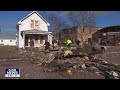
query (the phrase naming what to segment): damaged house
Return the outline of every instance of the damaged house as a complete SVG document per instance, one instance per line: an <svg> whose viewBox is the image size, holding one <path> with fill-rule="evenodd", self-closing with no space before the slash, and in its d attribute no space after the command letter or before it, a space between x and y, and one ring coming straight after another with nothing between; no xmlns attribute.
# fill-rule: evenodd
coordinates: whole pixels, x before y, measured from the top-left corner
<svg viewBox="0 0 120 90"><path fill-rule="evenodd" d="M17 27L17 46L20 48L30 47L30 40L33 40L34 42L34 47L39 47L44 45L45 40L47 40L51 43L49 44L52 44L52 37L51 32L48 32L48 27L51 25L36 11L31 12L29 15L28 15L18 22Z"/></svg>
<svg viewBox="0 0 120 90"><path fill-rule="evenodd" d="M61 30L58 34L57 32L57 36L58 36L60 41L64 42L69 38L74 42L72 43L76 43L77 40L79 40L84 43L85 42L91 42L93 39L93 34L102 29L103 28L98 27L88 28L87 27L83 29L82 27L71 27L73 28L68 28Z"/></svg>

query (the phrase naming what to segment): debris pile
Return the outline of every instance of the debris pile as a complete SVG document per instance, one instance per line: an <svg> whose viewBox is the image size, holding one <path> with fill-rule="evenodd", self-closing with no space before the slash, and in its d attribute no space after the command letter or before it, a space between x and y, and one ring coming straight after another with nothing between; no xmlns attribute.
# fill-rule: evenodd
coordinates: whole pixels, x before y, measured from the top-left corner
<svg viewBox="0 0 120 90"><path fill-rule="evenodd" d="M45 72L62 72L67 74L68 75L73 75L74 73L74 72L82 70L85 71L87 71L94 74L100 74L104 76L106 77L104 78L113 79L119 79L120 77L120 69L119 65L115 65L107 62L106 61L102 61L101 56L102 58L102 54L89 54L79 53L78 55L74 55L74 53L72 51L68 50L64 51L60 50L52 50L50 51L35 53L35 56L31 58L31 59L33 63L38 63L36 64L41 65L45 67L46 67Z"/></svg>
<svg viewBox="0 0 120 90"><path fill-rule="evenodd" d="M51 52L48 51L44 52L40 52L34 53L34 54L31 58L31 62L34 63L41 65L45 63L45 64L49 63L56 58L57 52Z"/></svg>

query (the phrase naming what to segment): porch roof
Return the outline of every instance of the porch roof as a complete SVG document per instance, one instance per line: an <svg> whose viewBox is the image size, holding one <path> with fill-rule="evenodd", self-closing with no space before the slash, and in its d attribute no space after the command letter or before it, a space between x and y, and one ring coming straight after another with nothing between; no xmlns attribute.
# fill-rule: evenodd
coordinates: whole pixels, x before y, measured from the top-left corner
<svg viewBox="0 0 120 90"><path fill-rule="evenodd" d="M25 31L21 31L24 32L26 34L44 34L46 35L51 34L47 31L37 30L27 30Z"/></svg>
<svg viewBox="0 0 120 90"><path fill-rule="evenodd" d="M120 36L120 32L107 32L108 35L118 35L119 34Z"/></svg>

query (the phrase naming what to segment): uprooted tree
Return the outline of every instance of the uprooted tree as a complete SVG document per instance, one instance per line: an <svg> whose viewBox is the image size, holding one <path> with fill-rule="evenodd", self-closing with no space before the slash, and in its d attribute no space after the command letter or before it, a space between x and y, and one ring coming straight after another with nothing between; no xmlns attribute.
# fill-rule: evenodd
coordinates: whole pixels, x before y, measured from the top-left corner
<svg viewBox="0 0 120 90"><path fill-rule="evenodd" d="M68 14L69 18L71 21L72 24L73 22L73 26L78 26L78 28L82 28L80 30L81 35L80 36L82 44L83 42L83 38L84 40L83 35L84 31L86 27L89 28L93 28L95 25L95 20L96 12L92 11L69 11Z"/></svg>

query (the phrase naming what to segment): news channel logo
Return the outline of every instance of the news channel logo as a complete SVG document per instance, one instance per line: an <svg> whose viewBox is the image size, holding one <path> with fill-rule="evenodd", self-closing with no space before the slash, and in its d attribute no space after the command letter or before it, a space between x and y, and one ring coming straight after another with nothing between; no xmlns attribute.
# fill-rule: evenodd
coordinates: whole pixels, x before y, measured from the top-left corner
<svg viewBox="0 0 120 90"><path fill-rule="evenodd" d="M13 69L15 68L7 68L9 69L5 69L5 77L20 77L20 69L19 68Z"/></svg>

